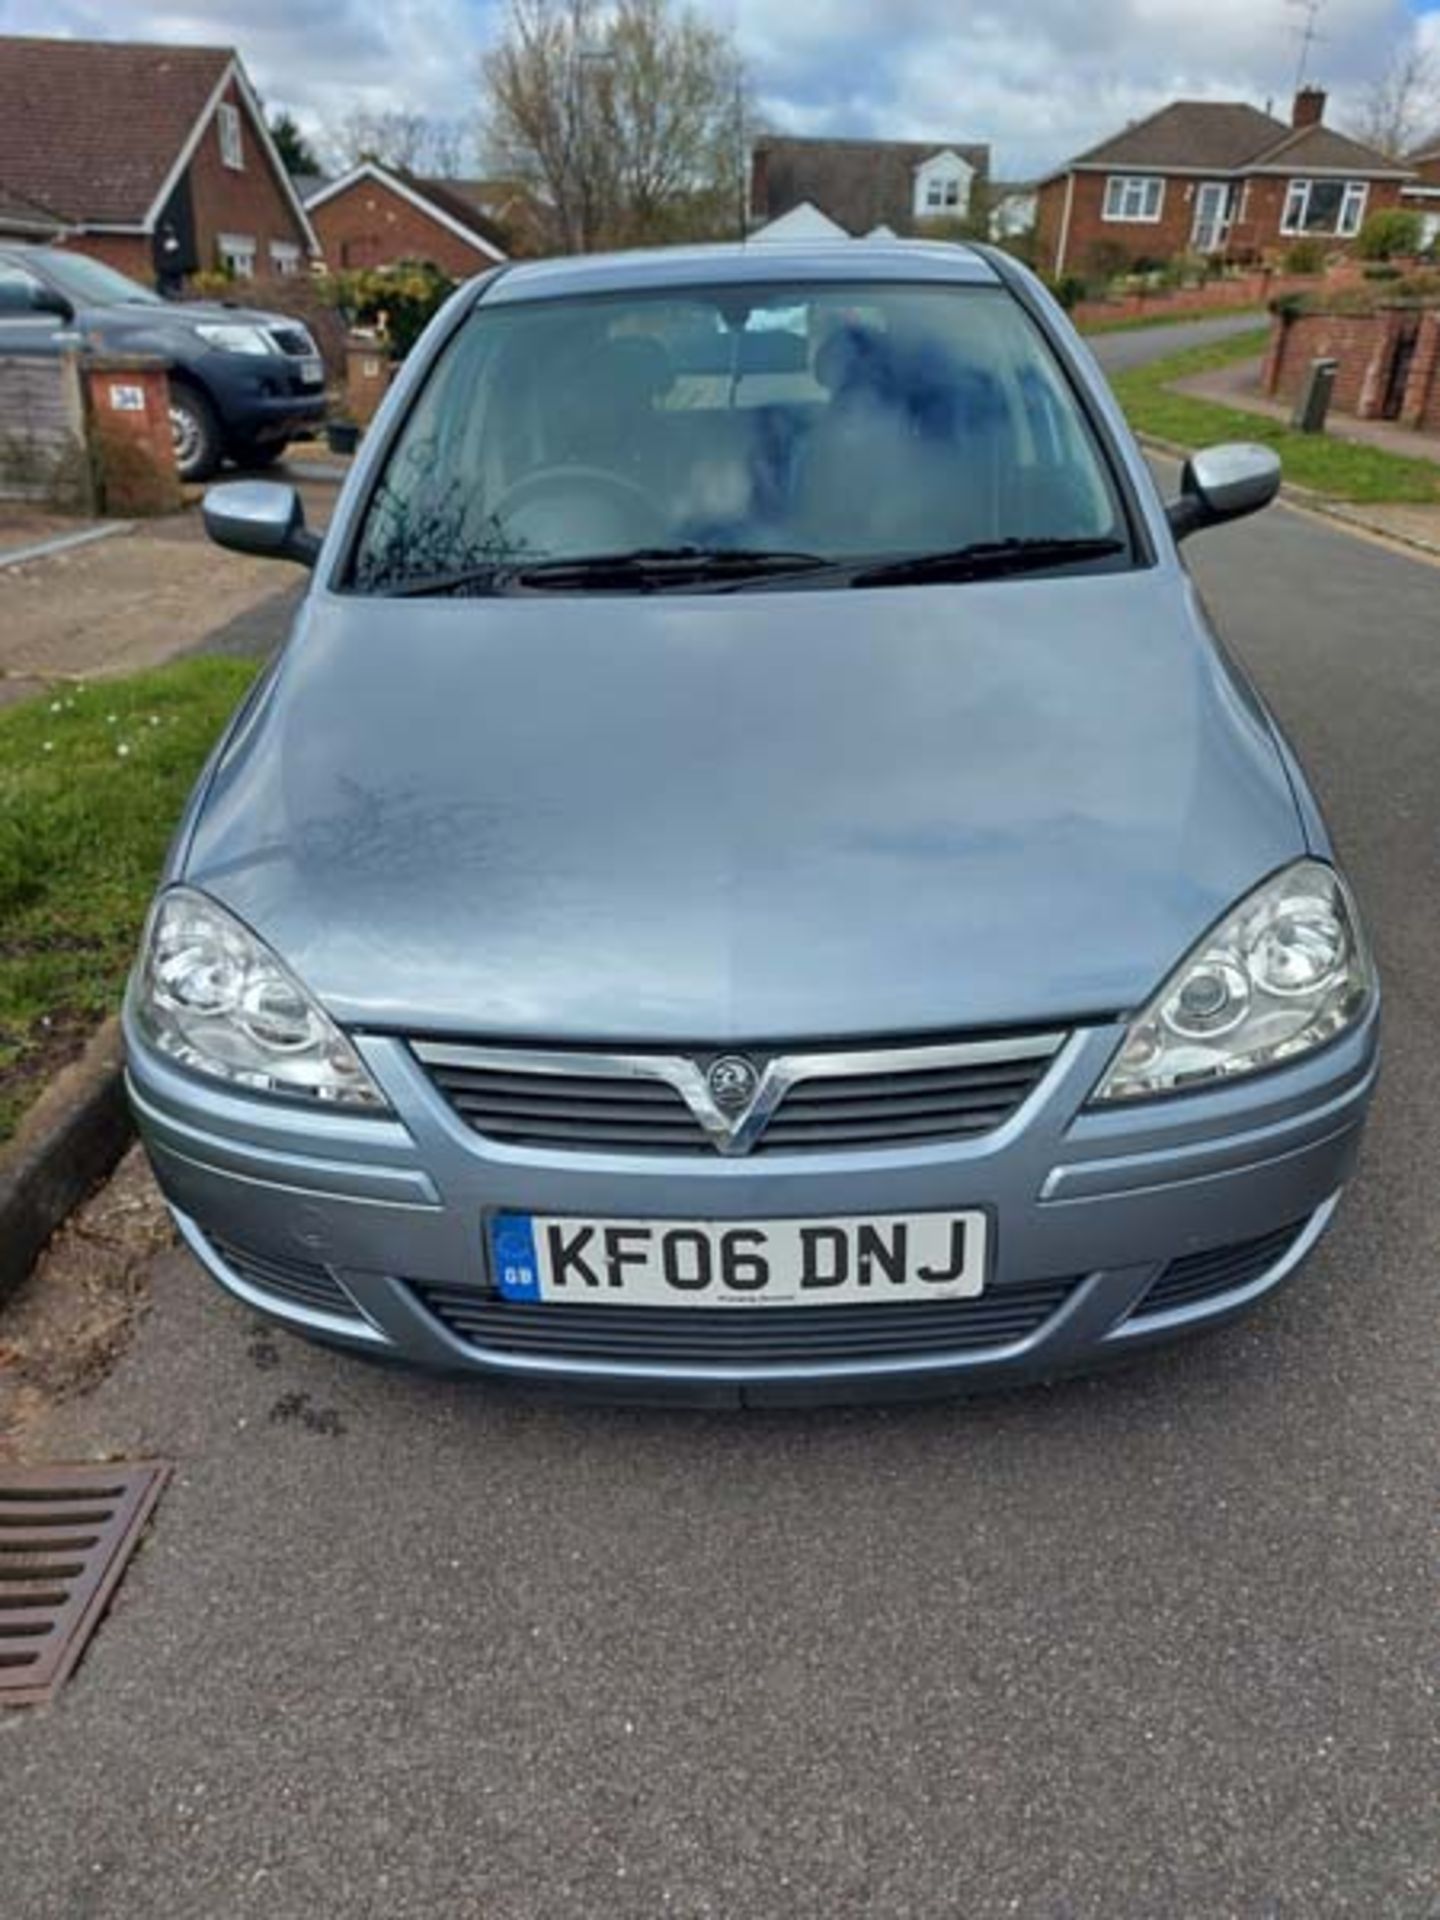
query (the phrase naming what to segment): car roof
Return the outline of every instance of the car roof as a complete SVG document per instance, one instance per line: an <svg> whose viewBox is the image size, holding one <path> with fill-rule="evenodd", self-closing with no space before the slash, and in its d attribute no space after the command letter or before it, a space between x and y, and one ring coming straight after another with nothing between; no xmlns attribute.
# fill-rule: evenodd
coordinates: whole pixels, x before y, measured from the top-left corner
<svg viewBox="0 0 1440 1920"><path fill-rule="evenodd" d="M930 282L972 285L1000 285L996 271L982 255L969 247L931 242L825 241L808 243L759 243L667 248L619 253L563 257L511 264L488 283L484 296L486 305L601 293L707 286L785 283Z"/></svg>

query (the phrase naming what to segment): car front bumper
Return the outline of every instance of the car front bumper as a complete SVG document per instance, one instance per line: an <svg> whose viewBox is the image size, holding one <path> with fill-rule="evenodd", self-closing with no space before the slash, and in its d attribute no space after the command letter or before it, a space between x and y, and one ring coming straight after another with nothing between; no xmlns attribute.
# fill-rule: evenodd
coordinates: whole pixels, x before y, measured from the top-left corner
<svg viewBox="0 0 1440 1920"><path fill-rule="evenodd" d="M1061 1374L1222 1322L1252 1305L1293 1273L1321 1236L1353 1168L1378 1068L1378 1008L1354 1030L1309 1059L1214 1091L1095 1111L1084 1105L1123 1034L1116 1024L1074 1032L1032 1095L1004 1126L981 1138L915 1148L725 1158L710 1151L663 1157L502 1147L467 1130L401 1039L357 1035L357 1044L395 1111L383 1119L227 1094L156 1057L127 1019L130 1097L158 1179L189 1247L236 1298L300 1332L374 1355L447 1370L520 1377L632 1398L756 1404L903 1396ZM487 1268L483 1222L494 1211L627 1219L830 1218L976 1208L990 1213L993 1249L984 1303L999 1308L1056 1281L1056 1301L1034 1328L977 1341L963 1329L969 1302L954 1302L956 1339L939 1335L922 1351L866 1350L865 1315L908 1308L803 1309L854 1317L819 1358L749 1359L730 1342L723 1361L705 1354L704 1321L736 1323L735 1310L687 1308L678 1348L661 1360L619 1342L509 1341ZM760 1351L771 1307L744 1312ZM687 1354L682 1331L694 1322L697 1337Z"/></svg>

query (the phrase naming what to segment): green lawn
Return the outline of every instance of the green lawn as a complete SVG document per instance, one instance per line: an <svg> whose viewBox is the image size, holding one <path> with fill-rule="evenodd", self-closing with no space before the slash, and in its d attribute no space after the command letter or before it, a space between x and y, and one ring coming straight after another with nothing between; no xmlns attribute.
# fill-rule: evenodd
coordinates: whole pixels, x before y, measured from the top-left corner
<svg viewBox="0 0 1440 1920"><path fill-rule="evenodd" d="M1440 502L1440 465L1331 437L1303 435L1268 417L1171 390L1173 381L1260 356L1267 342L1267 329L1212 345L1189 350L1114 376L1112 385L1136 431L1191 448L1228 440L1258 441L1274 447L1281 457L1288 481L1338 500L1371 504L1393 502L1427 504Z"/></svg>
<svg viewBox="0 0 1440 1920"><path fill-rule="evenodd" d="M201 657L127 679L56 688L45 696L0 712L0 1141L5 1140L42 1081L117 1004L150 893L188 790L221 727L257 670L252 662Z"/></svg>

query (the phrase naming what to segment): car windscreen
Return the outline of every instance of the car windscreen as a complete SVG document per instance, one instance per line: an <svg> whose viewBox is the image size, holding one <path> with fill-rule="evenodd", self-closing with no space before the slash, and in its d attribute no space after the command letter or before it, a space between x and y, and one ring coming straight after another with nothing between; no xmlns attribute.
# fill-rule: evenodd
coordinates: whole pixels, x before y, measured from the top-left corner
<svg viewBox="0 0 1440 1920"><path fill-rule="evenodd" d="M100 262L77 254L60 257L51 252L44 259L44 272L69 300L78 307L96 307L129 304L157 305L162 303L159 295L118 271Z"/></svg>
<svg viewBox="0 0 1440 1920"><path fill-rule="evenodd" d="M613 556L642 557L651 574L663 560L707 555L736 573L746 559L858 565L948 554L1029 554L1078 567L1134 563L1125 510L1105 451L1040 327L1005 287L871 283L649 292L479 306L450 340L399 431L366 508L349 574L350 586L373 594L491 583L522 571L537 584Z"/></svg>

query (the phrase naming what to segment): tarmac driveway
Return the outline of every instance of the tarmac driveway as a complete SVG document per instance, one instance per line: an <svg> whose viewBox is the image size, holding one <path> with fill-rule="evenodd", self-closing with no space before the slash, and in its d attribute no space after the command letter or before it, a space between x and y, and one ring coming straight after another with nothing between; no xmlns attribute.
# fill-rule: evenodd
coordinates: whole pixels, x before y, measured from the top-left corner
<svg viewBox="0 0 1440 1920"><path fill-rule="evenodd" d="M0 1840L6 1909L28 1920L237 1916L863 1916L1432 1916L1440 1911L1436 1656L1440 1100L1434 1074L1440 798L1440 574L1287 510L1194 545L1216 611L1307 754L1376 929L1388 990L1388 1072L1364 1169L1334 1234L1299 1283L1243 1327L1125 1373L1010 1397L900 1411L721 1416L591 1410L369 1369L266 1332L171 1252L151 1264L148 1316L105 1385L41 1418L26 1447L53 1459L105 1451L174 1457L179 1471L110 1619L53 1711L0 1718Z"/></svg>

